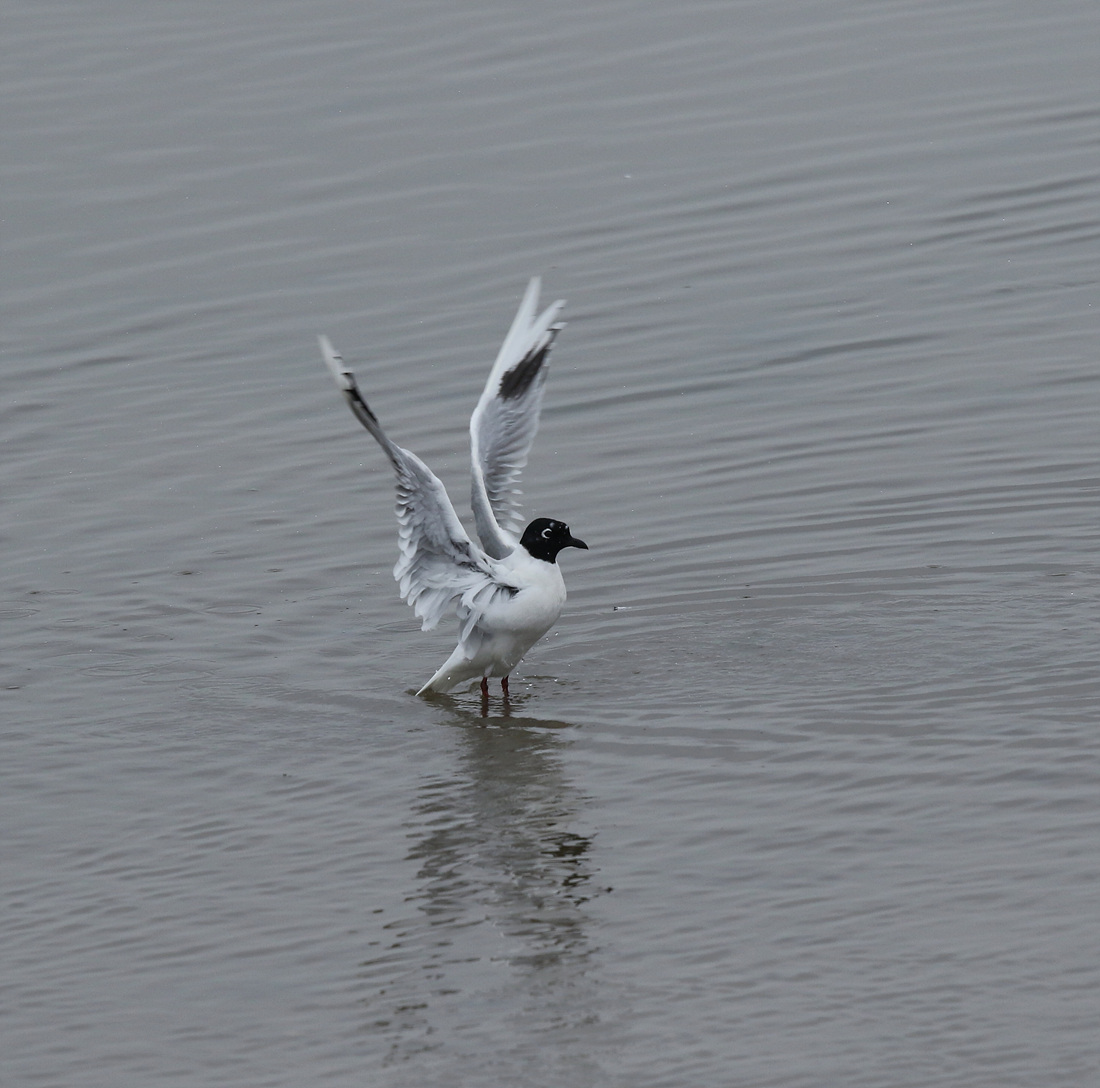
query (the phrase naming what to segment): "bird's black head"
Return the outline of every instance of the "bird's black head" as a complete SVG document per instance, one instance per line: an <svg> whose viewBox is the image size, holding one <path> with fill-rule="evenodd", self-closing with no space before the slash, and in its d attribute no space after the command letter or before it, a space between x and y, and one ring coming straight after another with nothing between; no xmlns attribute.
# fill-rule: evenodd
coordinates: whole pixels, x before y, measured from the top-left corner
<svg viewBox="0 0 1100 1088"><path fill-rule="evenodd" d="M587 544L571 535L568 525L555 519L537 518L527 526L521 538L520 543L532 557L551 563L555 563L557 554L564 548L573 547L588 550Z"/></svg>

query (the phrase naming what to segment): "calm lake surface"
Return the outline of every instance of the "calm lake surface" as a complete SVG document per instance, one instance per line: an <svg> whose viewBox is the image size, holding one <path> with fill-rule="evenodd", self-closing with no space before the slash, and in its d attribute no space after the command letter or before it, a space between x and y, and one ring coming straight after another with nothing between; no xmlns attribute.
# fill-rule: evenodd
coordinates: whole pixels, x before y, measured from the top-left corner
<svg viewBox="0 0 1100 1088"><path fill-rule="evenodd" d="M1027 1088L1100 1084L1100 7L1092 0L984 0L474 3L39 1L5 16L3 219L0 868L0 1061L4 1085L91 1088L330 1086L532 1088ZM557 629L519 666L510 707L469 692L430 702L411 696L454 646L450 625L423 635L390 577L396 546L389 465L342 405L315 349L321 331L341 348L390 433L433 465L467 514L467 419L529 275L569 303L525 488L529 513L564 518L592 549L562 555L571 600Z"/></svg>

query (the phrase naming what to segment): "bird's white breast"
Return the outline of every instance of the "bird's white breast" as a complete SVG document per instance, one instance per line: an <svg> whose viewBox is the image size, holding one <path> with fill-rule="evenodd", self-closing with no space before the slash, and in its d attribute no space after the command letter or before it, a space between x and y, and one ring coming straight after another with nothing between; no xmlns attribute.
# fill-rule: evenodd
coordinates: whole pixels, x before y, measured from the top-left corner
<svg viewBox="0 0 1100 1088"><path fill-rule="evenodd" d="M549 629L559 617L566 599L566 590L561 571L557 564L535 559L522 547L518 547L499 562L506 580L519 588L519 592L512 596L501 596L486 612L484 625L495 631L508 631L518 635L531 635L533 642Z"/></svg>

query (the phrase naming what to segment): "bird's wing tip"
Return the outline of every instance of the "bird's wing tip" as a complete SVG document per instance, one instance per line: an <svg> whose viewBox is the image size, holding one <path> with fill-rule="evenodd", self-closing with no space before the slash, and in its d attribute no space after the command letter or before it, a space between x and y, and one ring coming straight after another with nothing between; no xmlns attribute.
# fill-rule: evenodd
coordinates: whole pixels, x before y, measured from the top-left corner
<svg viewBox="0 0 1100 1088"><path fill-rule="evenodd" d="M318 341L323 358L338 387L346 392L356 387L353 373L344 363L341 355L337 352L329 339L322 334L318 336Z"/></svg>

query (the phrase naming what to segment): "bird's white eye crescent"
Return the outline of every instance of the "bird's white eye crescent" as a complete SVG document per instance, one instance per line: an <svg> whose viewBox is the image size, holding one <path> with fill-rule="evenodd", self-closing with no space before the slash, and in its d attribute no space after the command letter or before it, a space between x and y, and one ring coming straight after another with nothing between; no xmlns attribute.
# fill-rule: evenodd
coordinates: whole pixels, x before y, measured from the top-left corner
<svg viewBox="0 0 1100 1088"><path fill-rule="evenodd" d="M546 528L540 534L543 539L549 539L552 535L552 528Z"/></svg>

